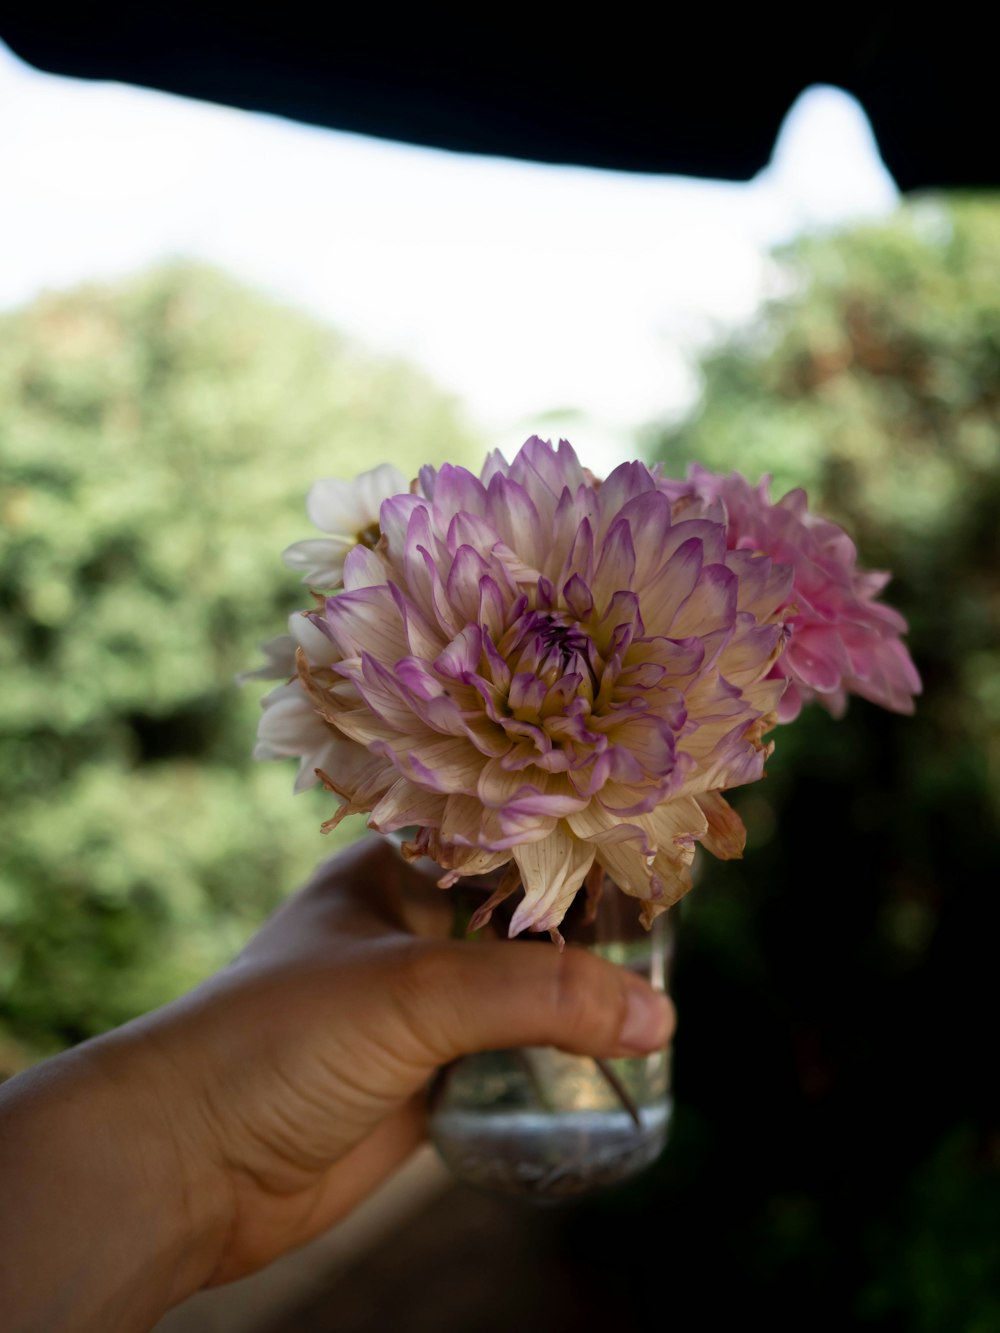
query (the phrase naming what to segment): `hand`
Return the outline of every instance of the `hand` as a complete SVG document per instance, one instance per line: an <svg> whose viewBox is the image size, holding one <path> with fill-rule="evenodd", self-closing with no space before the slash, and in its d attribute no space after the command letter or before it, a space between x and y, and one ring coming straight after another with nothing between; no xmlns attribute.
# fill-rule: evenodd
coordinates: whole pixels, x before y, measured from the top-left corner
<svg viewBox="0 0 1000 1333"><path fill-rule="evenodd" d="M231 965L175 1003L77 1050L77 1077L100 1082L104 1120L113 1113L147 1180L162 1183L148 1208L161 1209L150 1244L164 1281L162 1309L203 1286L227 1281L254 1271L342 1218L408 1155L425 1134L421 1091L436 1067L464 1053L515 1045L554 1045L575 1053L607 1057L643 1053L664 1045L673 1029L672 1006L638 977L578 949L523 942L467 942L413 935L413 905L424 903L422 927L434 929L434 907L448 902L380 840L366 840L320 867L309 884L282 907ZM141 1227L145 1219L120 1216L120 1225Z"/></svg>

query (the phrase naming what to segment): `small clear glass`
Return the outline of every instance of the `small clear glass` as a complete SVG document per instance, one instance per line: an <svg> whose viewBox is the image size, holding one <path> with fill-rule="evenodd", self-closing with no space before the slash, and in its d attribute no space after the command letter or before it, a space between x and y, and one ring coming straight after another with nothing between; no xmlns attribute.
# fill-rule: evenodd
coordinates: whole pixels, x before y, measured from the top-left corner
<svg viewBox="0 0 1000 1333"><path fill-rule="evenodd" d="M548 1048L527 1047L461 1057L441 1070L429 1090L429 1135L443 1159L461 1181L492 1192L545 1202L578 1198L624 1182L651 1165L666 1143L671 1113L669 1052L665 1049L640 1058L601 1061ZM591 921L586 920L587 901L581 892L561 928L569 947L584 947L646 978L655 987L666 990L674 929L673 913L661 913L648 932L639 921L638 904L606 878ZM469 879L454 886L457 925L460 932L491 886ZM537 938L539 947L555 948L547 936ZM497 926L503 930L503 911Z"/></svg>

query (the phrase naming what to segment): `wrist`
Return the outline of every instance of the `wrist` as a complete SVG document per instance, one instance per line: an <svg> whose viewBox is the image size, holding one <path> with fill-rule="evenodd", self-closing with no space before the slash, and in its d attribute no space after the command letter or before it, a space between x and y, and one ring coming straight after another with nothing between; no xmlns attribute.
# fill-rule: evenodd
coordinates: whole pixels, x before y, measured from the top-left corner
<svg viewBox="0 0 1000 1333"><path fill-rule="evenodd" d="M166 1310L207 1282L218 1251L215 1235L224 1221L210 1191L198 1191L199 1159L196 1143L185 1144L183 1089L177 1089L179 1106L171 1105L168 1083L140 1029L129 1028L85 1044L11 1081L0 1092L0 1169L5 1186L0 1208L0 1273L13 1329L148 1329Z"/></svg>
<svg viewBox="0 0 1000 1333"><path fill-rule="evenodd" d="M166 1310L211 1282L231 1219L229 1205L197 1092L155 1025L161 1010L81 1048L78 1054L86 1059L93 1084L94 1112L106 1132L109 1149L118 1154L120 1189L138 1215L143 1209L153 1214L146 1227L145 1250L147 1271L154 1275Z"/></svg>

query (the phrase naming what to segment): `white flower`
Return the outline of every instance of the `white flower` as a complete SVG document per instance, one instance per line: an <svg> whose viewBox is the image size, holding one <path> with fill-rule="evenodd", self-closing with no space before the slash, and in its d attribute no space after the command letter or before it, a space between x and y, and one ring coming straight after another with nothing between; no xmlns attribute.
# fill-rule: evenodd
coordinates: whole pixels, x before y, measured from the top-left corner
<svg viewBox="0 0 1000 1333"><path fill-rule="evenodd" d="M378 538L379 510L384 499L406 492L407 484L404 475L392 465L384 464L361 474L351 481L324 477L313 484L307 498L307 513L313 524L329 536L296 542L284 552L283 559L287 567L302 572L302 582L321 588L339 587L342 583L344 561L349 551L360 544L373 547Z"/></svg>

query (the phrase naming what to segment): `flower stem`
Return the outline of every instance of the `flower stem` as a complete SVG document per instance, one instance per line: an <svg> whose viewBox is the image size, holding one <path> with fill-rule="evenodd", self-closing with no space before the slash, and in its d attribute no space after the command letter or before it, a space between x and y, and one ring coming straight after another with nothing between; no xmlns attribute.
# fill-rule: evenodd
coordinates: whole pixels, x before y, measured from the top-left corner
<svg viewBox="0 0 1000 1333"><path fill-rule="evenodd" d="M605 1059L596 1056L592 1057L597 1068L612 1090L619 1099L638 1129L642 1130L642 1124L637 1106L626 1088Z"/></svg>

